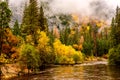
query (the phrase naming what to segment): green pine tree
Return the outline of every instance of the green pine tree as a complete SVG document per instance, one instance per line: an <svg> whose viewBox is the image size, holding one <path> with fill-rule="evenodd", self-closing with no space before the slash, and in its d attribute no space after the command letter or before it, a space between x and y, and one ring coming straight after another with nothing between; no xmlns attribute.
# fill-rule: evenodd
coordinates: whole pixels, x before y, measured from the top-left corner
<svg viewBox="0 0 120 80"><path fill-rule="evenodd" d="M120 8L118 6L117 8L116 15L115 22L113 27L115 27L114 40L115 38L116 43L114 44L115 46L119 44L120 44Z"/></svg>
<svg viewBox="0 0 120 80"><path fill-rule="evenodd" d="M112 46L110 47L112 47L109 51L109 63L111 64L120 65L120 9L118 6L116 10L116 14L115 18L112 19L111 28L111 38Z"/></svg>
<svg viewBox="0 0 120 80"><path fill-rule="evenodd" d="M8 28L9 27L9 23L11 19L11 14L12 16L11 11L8 7L7 3L5 2L1 2L0 5L0 27L4 28Z"/></svg>
<svg viewBox="0 0 120 80"><path fill-rule="evenodd" d="M27 14L28 10L28 7L26 3L25 4L24 10L23 14L22 23L20 28L22 33L22 36L25 36L26 32L26 27L28 19L27 16L28 18L28 12Z"/></svg>
<svg viewBox="0 0 120 80"><path fill-rule="evenodd" d="M115 18L112 19L111 28L111 35L112 47L117 46L119 43L120 45L120 36L119 38L120 34L120 8L118 6L116 10L116 14Z"/></svg>
<svg viewBox="0 0 120 80"><path fill-rule="evenodd" d="M70 27L66 27L62 30L60 30L60 39L63 44L69 45L70 44L69 41L70 43L69 39L70 41L69 37L70 31Z"/></svg>
<svg viewBox="0 0 120 80"><path fill-rule="evenodd" d="M18 35L20 35L20 29L19 25L18 20L16 20L14 25L13 28L13 34L17 36Z"/></svg>
<svg viewBox="0 0 120 80"><path fill-rule="evenodd" d="M37 0L30 0L28 7L26 4L24 12L23 19L21 27L22 36L25 38L26 35L32 35L32 39L33 39L35 46L37 43L37 38L36 34L38 33L36 33L39 28L38 25L38 6L37 8L38 4L37 6Z"/></svg>
<svg viewBox="0 0 120 80"><path fill-rule="evenodd" d="M43 31L48 32L48 25L47 20L44 15L43 7L41 5L40 9L39 18L39 22L40 30Z"/></svg>
<svg viewBox="0 0 120 80"><path fill-rule="evenodd" d="M115 28L114 24L115 20L116 19L112 18L111 29L111 34L110 32L111 39L110 37L111 47L113 47L115 43L114 37L115 29Z"/></svg>

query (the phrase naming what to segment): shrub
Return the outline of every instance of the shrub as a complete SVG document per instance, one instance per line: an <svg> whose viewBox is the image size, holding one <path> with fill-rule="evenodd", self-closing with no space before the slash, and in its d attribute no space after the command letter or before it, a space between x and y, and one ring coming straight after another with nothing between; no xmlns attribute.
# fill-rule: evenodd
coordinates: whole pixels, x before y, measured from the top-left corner
<svg viewBox="0 0 120 80"><path fill-rule="evenodd" d="M54 63L54 58L55 60L54 56L52 47L51 47L49 42L50 40L48 36L47 36L45 32L41 31L43 32L40 32L38 43L37 49L38 49L40 60L42 65L38 65L41 66L43 66L50 63Z"/></svg>
<svg viewBox="0 0 120 80"><path fill-rule="evenodd" d="M112 65L120 65L120 45L118 45L118 46L110 49L109 52L109 64Z"/></svg>
<svg viewBox="0 0 120 80"><path fill-rule="evenodd" d="M98 56L102 56L108 53L109 49L109 41L108 40L100 39L101 40L97 40L98 45L97 46L97 54Z"/></svg>
<svg viewBox="0 0 120 80"><path fill-rule="evenodd" d="M80 55L83 53L79 52L75 52L77 53L73 54L73 61L74 59L75 63L79 63L80 61L80 64L83 60L83 56L82 58L83 55Z"/></svg>
<svg viewBox="0 0 120 80"><path fill-rule="evenodd" d="M86 56L91 56L92 54L93 47L93 43L91 42L87 42L86 40L83 44L83 50L82 51L85 55Z"/></svg>
<svg viewBox="0 0 120 80"><path fill-rule="evenodd" d="M75 51L75 49L71 46L67 46L63 44L57 39L56 39L54 43L53 42L55 57L56 55L56 61L55 59L56 64L71 64L79 62L82 62L83 60L83 56L81 52L79 51Z"/></svg>
<svg viewBox="0 0 120 80"><path fill-rule="evenodd" d="M22 47L20 55L20 61L22 64L20 65L25 65L26 66L28 70L37 68L38 66L38 59L39 61L38 53L36 51L35 47L29 44L26 44L22 45Z"/></svg>

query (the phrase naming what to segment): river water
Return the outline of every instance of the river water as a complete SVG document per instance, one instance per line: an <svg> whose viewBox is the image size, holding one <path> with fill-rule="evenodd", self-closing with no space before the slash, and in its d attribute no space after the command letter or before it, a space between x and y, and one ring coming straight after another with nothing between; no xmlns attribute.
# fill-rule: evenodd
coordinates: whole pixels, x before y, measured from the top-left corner
<svg viewBox="0 0 120 80"><path fill-rule="evenodd" d="M17 78L11 79L14 80L120 80L120 66L111 66L107 65L107 62L88 62L90 63L79 64L81 65L67 66L55 66L51 68L47 69L44 70L39 73L40 74L28 76L22 76Z"/></svg>

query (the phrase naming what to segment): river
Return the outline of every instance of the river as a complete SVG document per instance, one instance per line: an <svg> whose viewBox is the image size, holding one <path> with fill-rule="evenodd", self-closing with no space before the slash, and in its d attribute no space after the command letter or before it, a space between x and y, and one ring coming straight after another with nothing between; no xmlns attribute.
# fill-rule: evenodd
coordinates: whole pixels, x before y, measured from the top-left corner
<svg viewBox="0 0 120 80"><path fill-rule="evenodd" d="M107 62L103 62L99 61L101 62L91 62L78 65L70 66L55 66L51 68L47 69L46 69L40 72L39 74L35 75L27 76L23 76L12 79L13 80L120 80L120 66L111 66L107 65Z"/></svg>

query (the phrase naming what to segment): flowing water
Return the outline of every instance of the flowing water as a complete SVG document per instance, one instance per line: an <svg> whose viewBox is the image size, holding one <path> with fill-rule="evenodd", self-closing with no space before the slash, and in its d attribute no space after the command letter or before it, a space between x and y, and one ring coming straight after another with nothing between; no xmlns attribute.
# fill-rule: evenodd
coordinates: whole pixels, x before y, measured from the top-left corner
<svg viewBox="0 0 120 80"><path fill-rule="evenodd" d="M17 78L11 79L14 80L120 80L120 66L108 66L106 62L92 62L90 63L86 63L78 65L70 66L58 66L47 69L44 70L39 73L40 74L28 76L22 76Z"/></svg>

